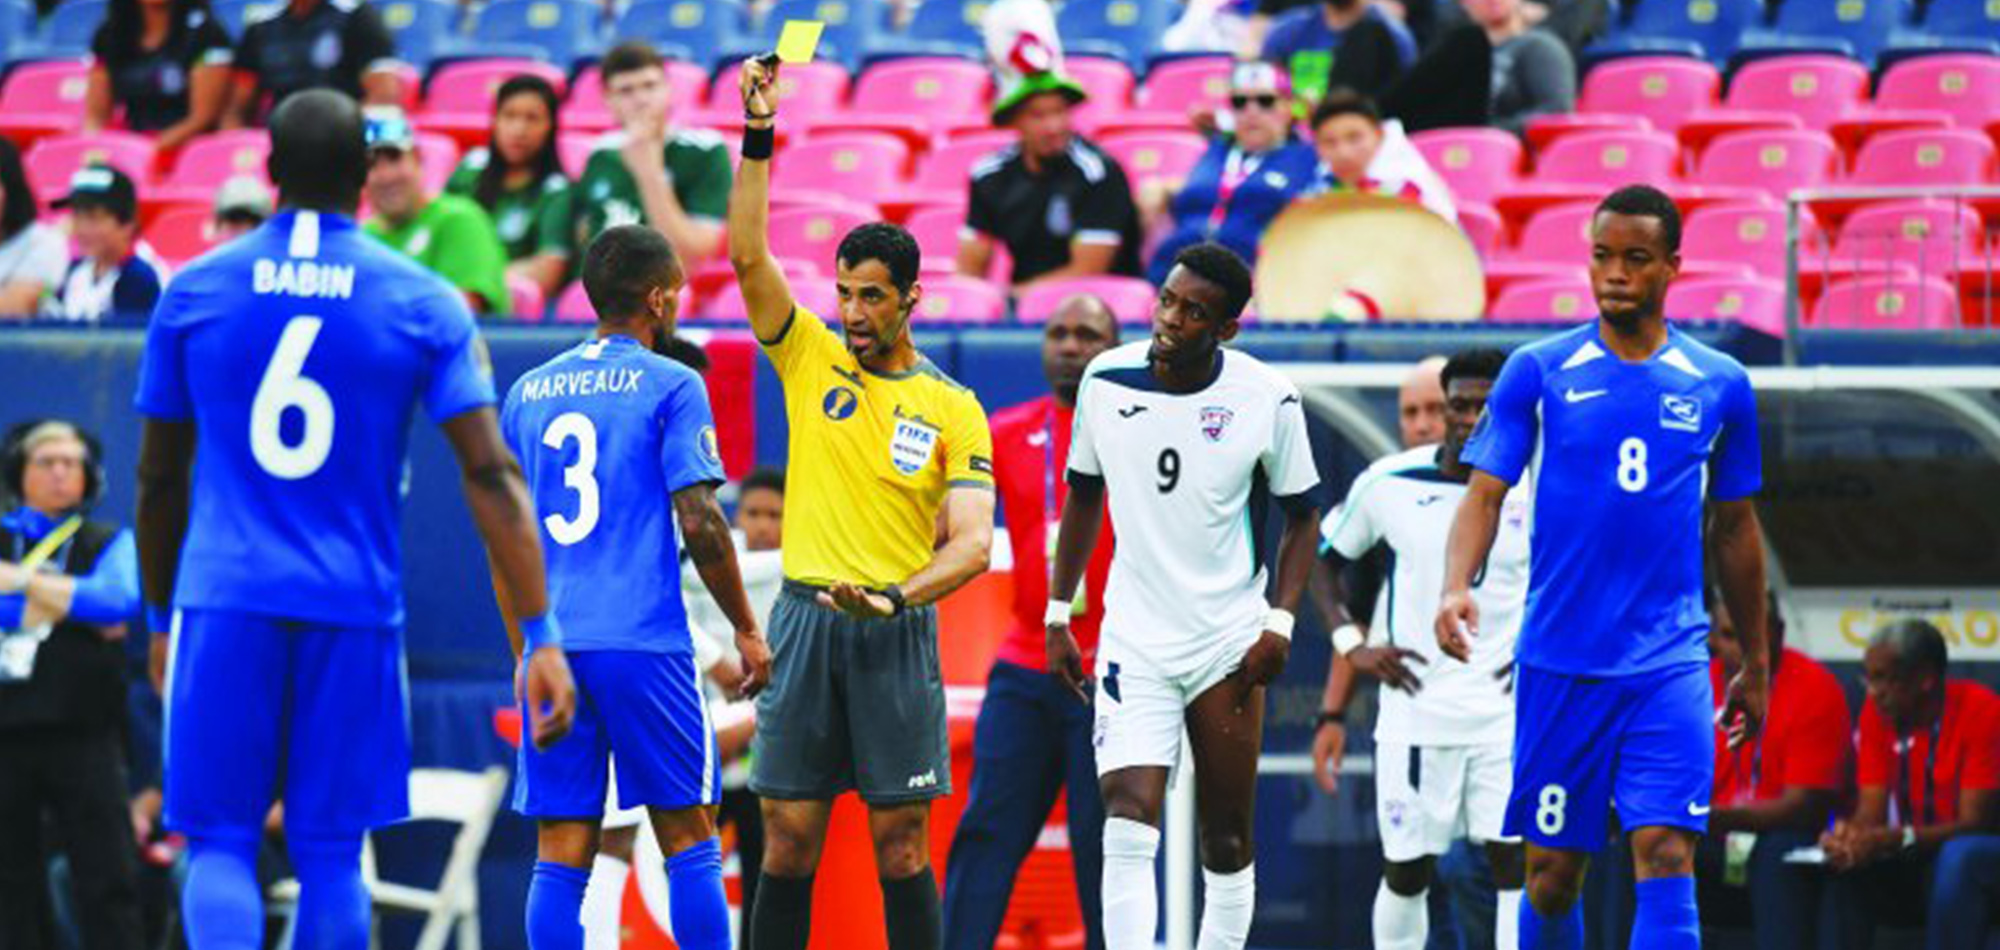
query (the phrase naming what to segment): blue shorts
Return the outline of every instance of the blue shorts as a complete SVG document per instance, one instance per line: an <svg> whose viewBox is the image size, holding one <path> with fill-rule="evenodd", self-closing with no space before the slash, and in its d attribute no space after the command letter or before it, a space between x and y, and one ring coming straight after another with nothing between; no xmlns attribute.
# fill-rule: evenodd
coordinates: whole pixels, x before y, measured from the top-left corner
<svg viewBox="0 0 2000 950"><path fill-rule="evenodd" d="M630 651L582 651L567 655L579 697L572 732L546 752L535 751L531 741L522 741L513 808L528 817L558 819L600 819L604 813L610 758L616 756L619 806L676 810L719 803L719 771L714 736L693 658L689 655Z"/></svg>
<svg viewBox="0 0 2000 950"><path fill-rule="evenodd" d="M327 834L351 834L407 817L410 746L402 632L394 627L339 628L230 611L187 609L177 612L166 691L164 735L165 822L171 829L194 835L260 830L273 800L283 798L287 828Z"/></svg>
<svg viewBox="0 0 2000 950"><path fill-rule="evenodd" d="M1544 847L1589 852L1603 848L1609 833L1609 808L1615 802L1621 825L1627 830L1661 825L1705 833L1712 795L1714 743L1712 688L1707 664L1692 664L1620 678L1575 676L1522 667L1516 673L1517 712L1513 784L1504 831Z"/></svg>

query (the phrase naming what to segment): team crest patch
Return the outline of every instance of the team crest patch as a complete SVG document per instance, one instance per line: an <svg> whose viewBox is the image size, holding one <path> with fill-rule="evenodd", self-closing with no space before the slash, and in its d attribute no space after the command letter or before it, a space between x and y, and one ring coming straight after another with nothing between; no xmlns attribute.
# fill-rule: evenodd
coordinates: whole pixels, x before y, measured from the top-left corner
<svg viewBox="0 0 2000 950"><path fill-rule="evenodd" d="M1201 409L1200 420L1202 432L1210 442L1220 442L1233 418L1233 412L1225 407L1213 406Z"/></svg>
<svg viewBox="0 0 2000 950"><path fill-rule="evenodd" d="M827 391L822 401L822 409L827 418L836 421L842 421L852 416L858 405L858 398L854 391L844 386L835 386Z"/></svg>
<svg viewBox="0 0 2000 950"><path fill-rule="evenodd" d="M940 433L938 429L923 423L908 419L897 419L890 447L892 461L897 470L904 475L913 475L929 465L934 455Z"/></svg>
<svg viewBox="0 0 2000 950"><path fill-rule="evenodd" d="M1689 432L1699 432L1701 427L1701 402L1696 398L1663 393L1661 403L1660 422L1661 428Z"/></svg>
<svg viewBox="0 0 2000 950"><path fill-rule="evenodd" d="M715 428L711 426L706 426L700 431L699 441L704 458L711 463L720 464L719 442Z"/></svg>

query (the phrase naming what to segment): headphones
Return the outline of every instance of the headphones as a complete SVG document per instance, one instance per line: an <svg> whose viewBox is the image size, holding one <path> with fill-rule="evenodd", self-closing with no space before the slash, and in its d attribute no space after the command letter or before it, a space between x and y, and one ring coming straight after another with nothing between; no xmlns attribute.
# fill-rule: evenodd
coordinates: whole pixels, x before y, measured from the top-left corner
<svg viewBox="0 0 2000 950"><path fill-rule="evenodd" d="M10 428L0 440L0 485L12 505L25 504L24 490L25 472L28 461L28 436L41 426L52 423L67 426L84 445L86 457L84 462L85 490L78 510L89 510L101 501L107 482L102 463L102 445L96 436L75 424L63 419L41 418L20 423Z"/></svg>

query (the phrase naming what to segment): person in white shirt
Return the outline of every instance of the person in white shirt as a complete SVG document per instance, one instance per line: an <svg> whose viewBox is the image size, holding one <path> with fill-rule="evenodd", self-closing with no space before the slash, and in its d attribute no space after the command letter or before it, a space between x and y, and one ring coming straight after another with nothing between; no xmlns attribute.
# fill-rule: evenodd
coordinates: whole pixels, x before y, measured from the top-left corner
<svg viewBox="0 0 2000 950"><path fill-rule="evenodd" d="M1103 835L1103 928L1106 950L1151 949L1158 917L1153 875L1163 800L1186 726L1193 755L1206 894L1199 945L1206 950L1243 947L1255 907L1252 818L1265 689L1286 664L1294 608L1312 567L1318 479L1299 394L1289 380L1248 354L1221 346L1239 332L1239 316L1251 297L1251 276L1242 259L1221 245L1206 242L1183 250L1159 290L1150 341L1117 347L1092 360L1079 391L1067 474L1071 490L1063 510L1046 622L1050 669L1082 698L1086 685L1078 646L1069 628L1072 600L1094 543L1106 495L1120 536L1105 593L1106 610L1096 662L1095 739L1098 772L1107 818ZM1266 506L1273 501L1285 512L1274 597L1266 602Z"/></svg>
<svg viewBox="0 0 2000 950"><path fill-rule="evenodd" d="M1525 605L1530 556L1526 491L1509 497L1496 543L1475 593L1485 622L1471 663L1444 663L1431 628L1443 582L1446 547L1455 511L1472 471L1459 459L1506 355L1495 349L1469 349L1450 358L1441 373L1447 401L1443 444L1419 446L1379 460L1356 479L1345 501L1324 520L1322 552L1329 563L1331 597L1322 600L1337 651L1315 732L1315 774L1329 777L1344 744L1344 713L1357 672L1383 682L1376 732L1377 817L1386 863L1373 911L1374 946L1380 950L1422 950L1428 937L1427 895L1436 859L1460 836L1486 847L1500 896L1493 943L1500 950L1517 950L1524 853L1520 842L1503 836L1502 825L1511 784L1514 705L1511 689L1513 646ZM1393 550L1393 570L1373 623L1364 627L1349 618L1340 589L1340 564L1359 557L1381 542ZM1334 784L1323 776L1320 786L1331 793Z"/></svg>
<svg viewBox="0 0 2000 950"><path fill-rule="evenodd" d="M0 137L0 318L23 318L35 315L44 297L61 285L68 267L68 251L63 236L57 230L38 221L38 203L29 182L18 150L11 142Z"/></svg>
<svg viewBox="0 0 2000 950"><path fill-rule="evenodd" d="M86 166L72 176L69 195L54 203L54 208L71 211L71 233L82 255L72 262L55 295L45 305L46 314L71 321L95 321L114 316L149 318L168 276L166 266L138 238L138 199L133 181L121 171L109 166Z"/></svg>

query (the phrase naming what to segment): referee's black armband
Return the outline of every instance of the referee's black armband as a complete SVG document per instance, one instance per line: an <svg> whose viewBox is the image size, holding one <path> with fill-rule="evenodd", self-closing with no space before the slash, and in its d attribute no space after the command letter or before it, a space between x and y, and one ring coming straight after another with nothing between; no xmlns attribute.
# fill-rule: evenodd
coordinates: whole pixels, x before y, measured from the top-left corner
<svg viewBox="0 0 2000 950"><path fill-rule="evenodd" d="M1074 469L1067 469L1065 476L1066 484L1073 490L1080 488L1093 489L1103 491L1105 482L1103 476L1084 473Z"/></svg>
<svg viewBox="0 0 2000 950"><path fill-rule="evenodd" d="M1309 490L1298 494L1273 496L1276 503L1291 517L1301 517L1313 514L1318 507L1317 491Z"/></svg>

